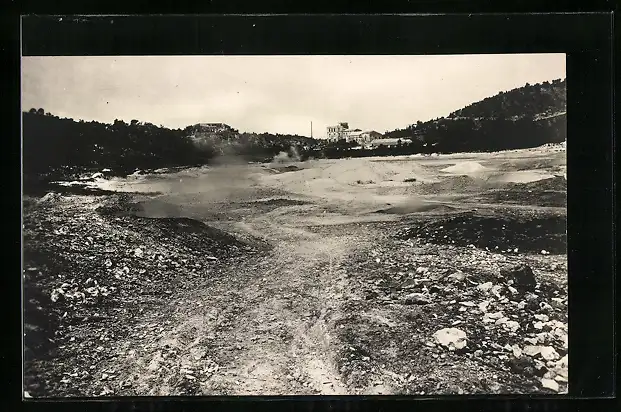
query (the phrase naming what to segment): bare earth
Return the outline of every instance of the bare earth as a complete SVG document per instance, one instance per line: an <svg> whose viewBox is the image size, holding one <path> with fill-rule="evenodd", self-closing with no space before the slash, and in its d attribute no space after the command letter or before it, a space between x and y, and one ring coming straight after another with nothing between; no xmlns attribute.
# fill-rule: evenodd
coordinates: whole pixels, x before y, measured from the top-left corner
<svg viewBox="0 0 621 412"><path fill-rule="evenodd" d="M104 217L95 210L114 196L71 195L45 202L32 200L25 213L44 218L25 222L25 243L31 242L32 249L64 239L75 243L74 255L87 257L92 252L104 263L98 283L114 285L104 322L91 321L98 304L81 297L47 302L60 316L48 348L27 357L25 389L30 396L390 394L534 393L566 392L567 314L567 256L552 238L566 231L559 223L565 218L565 151L554 147L488 154L308 161L285 170L279 165L233 165L97 182L100 188L131 193L136 216ZM219 256L202 247L178 249L185 236L151 235L149 222L186 217L235 236L253 251ZM41 302L65 282L75 290L87 290L89 276L77 257L71 269L55 269L34 252L25 255L25 273L40 274L31 280ZM516 290L498 275L502 269L522 262L533 269L538 286L528 294ZM433 339L434 331L454 326L467 334L466 350L448 350ZM553 355L522 355L526 346L553 348ZM72 229L54 236L50 228L71 224ZM544 224L544 234L518 233ZM487 240L487 225L499 223L498 231ZM114 245L110 233L120 237L110 255L99 255ZM425 302L412 302L411 293L424 294ZM485 313L503 313L491 322L484 321ZM491 291L478 287L487 282L499 287ZM517 321L520 329L505 327L508 320ZM547 188L542 184L561 181L560 187ZM119 279L106 275L119 267ZM479 233L471 239L463 233Z"/></svg>

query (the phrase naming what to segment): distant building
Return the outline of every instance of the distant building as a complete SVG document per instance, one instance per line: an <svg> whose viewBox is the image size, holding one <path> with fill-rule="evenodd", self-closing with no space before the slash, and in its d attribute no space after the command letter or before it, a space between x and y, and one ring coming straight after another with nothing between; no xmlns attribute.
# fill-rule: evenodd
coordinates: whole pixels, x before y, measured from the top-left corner
<svg viewBox="0 0 621 412"><path fill-rule="evenodd" d="M339 140L345 140L348 142L356 142L362 145L369 143L371 140L381 138L381 134L375 131L363 131L360 129L349 129L349 124L346 122L340 122L336 125L327 127L327 138L334 141Z"/></svg>
<svg viewBox="0 0 621 412"><path fill-rule="evenodd" d="M411 142L411 140L410 139L402 138L380 138L382 139L378 139L372 140L368 145L372 148L376 148L380 146L392 147L397 146L400 144L407 144Z"/></svg>
<svg viewBox="0 0 621 412"><path fill-rule="evenodd" d="M228 131L232 131L233 129L232 127L224 123L199 123L194 126L196 132L213 133L223 132Z"/></svg>
<svg viewBox="0 0 621 412"><path fill-rule="evenodd" d="M382 134L378 132L374 131L365 131L363 132L355 132L351 134L350 138L355 141L362 145L368 145L372 141L376 139L382 139Z"/></svg>
<svg viewBox="0 0 621 412"><path fill-rule="evenodd" d="M327 126L327 138L331 140L339 140L346 139L349 132L350 132L348 122L340 122L335 126Z"/></svg>

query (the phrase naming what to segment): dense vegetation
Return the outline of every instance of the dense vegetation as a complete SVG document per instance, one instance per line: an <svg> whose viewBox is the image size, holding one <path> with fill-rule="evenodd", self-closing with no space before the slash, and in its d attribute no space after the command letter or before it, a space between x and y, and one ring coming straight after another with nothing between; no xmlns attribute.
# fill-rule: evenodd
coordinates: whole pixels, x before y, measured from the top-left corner
<svg viewBox="0 0 621 412"><path fill-rule="evenodd" d="M533 85L527 84L523 87L518 88L505 92L500 92L496 95L485 99L467 106L450 114L449 118L467 117L468 118L511 118L515 119L527 116L532 116L558 113L566 110L566 80L556 79L551 83L547 81Z"/></svg>
<svg viewBox="0 0 621 412"><path fill-rule="evenodd" d="M133 120L128 124L117 119L113 124L106 124L93 121L88 122L59 117L44 113L43 109L32 109L23 115L23 170L25 179L66 177L82 170L109 168L119 174L130 173L137 169L169 167L205 163L215 155L207 148L198 149L184 134L183 130L174 130Z"/></svg>
<svg viewBox="0 0 621 412"><path fill-rule="evenodd" d="M109 124L92 121L88 122L57 117L38 108L23 113L23 171L25 184L73 177L84 171L96 171L106 168L111 169L113 174L124 175L140 170L208 164L215 156L224 154L239 156L250 161L261 161L270 160L281 152L292 152L308 150L318 145L319 141L301 136L246 133L240 133L234 130L213 136L197 136L190 127L183 129L171 129L133 120L129 123L119 120Z"/></svg>
<svg viewBox="0 0 621 412"><path fill-rule="evenodd" d="M411 149L415 151L451 152L468 151L491 151L532 147L547 143L557 143L566 140L566 81L561 79L539 84L529 85L490 97L452 113L447 117L413 124L404 129L398 129L387 133L387 137L412 139Z"/></svg>

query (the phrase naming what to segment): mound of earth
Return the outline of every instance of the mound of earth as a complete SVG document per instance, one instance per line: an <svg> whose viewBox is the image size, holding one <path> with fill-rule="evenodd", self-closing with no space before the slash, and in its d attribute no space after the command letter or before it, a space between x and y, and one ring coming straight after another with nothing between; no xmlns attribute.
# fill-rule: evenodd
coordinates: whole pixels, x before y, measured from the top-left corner
<svg viewBox="0 0 621 412"><path fill-rule="evenodd" d="M531 182L521 183L515 183L511 185L512 188L519 189L537 191L567 191L567 181L564 177L560 176L555 176L550 178L549 178Z"/></svg>
<svg viewBox="0 0 621 412"><path fill-rule="evenodd" d="M425 222L413 222L414 226L400 231L396 236L401 239L408 239L415 238L432 243L465 246L473 245L478 248L505 251L513 251L539 253L543 250L553 254L566 254L567 250L566 216L525 217L517 215L487 216L482 216L471 213L467 213Z"/></svg>
<svg viewBox="0 0 621 412"><path fill-rule="evenodd" d="M295 173L282 173L264 177L272 183L278 183L297 193L304 193L310 191L321 192L327 190L344 192L352 189L348 186L355 186L361 184L357 182L371 182L379 184L383 182L402 182L406 179L414 179L418 182L430 181L433 174L414 160L397 162L391 161L368 161L364 159L349 159L332 162L310 163L310 166Z"/></svg>
<svg viewBox="0 0 621 412"><path fill-rule="evenodd" d="M550 207L567 207L567 182L565 178L560 176L554 176L556 177L525 183L512 183L505 186L501 189L491 191L478 197L481 201L512 204L530 205Z"/></svg>
<svg viewBox="0 0 621 412"><path fill-rule="evenodd" d="M454 174L468 175L473 174L484 172L489 170L488 168L481 165L480 163L472 161L461 162L456 164L452 166L447 167L440 170L443 172Z"/></svg>
<svg viewBox="0 0 621 412"><path fill-rule="evenodd" d="M216 276L223 261L234 261L256 252L256 247L195 220L184 218L153 219L133 216L135 205L128 196L112 196L101 209L96 207L99 200L90 197L70 196L52 202L24 202L24 265L25 389L33 396L55 393L57 387L62 386L62 393L84 393L80 386L92 388L93 383L84 365L95 365L107 355L103 349L107 341L132 333L131 320L134 315L162 302L162 298L177 290L191 287L199 277ZM64 359L64 363L52 368L44 361L49 358ZM70 367L79 369L75 377L63 375Z"/></svg>
<svg viewBox="0 0 621 412"><path fill-rule="evenodd" d="M518 171L506 173L502 175L495 177L497 181L505 183L521 184L525 184L534 183L543 180L545 180L556 177L553 175L548 173L544 173L540 171L530 170L521 170L523 171Z"/></svg>
<svg viewBox="0 0 621 412"><path fill-rule="evenodd" d="M444 177L441 181L437 182L422 184L417 187L417 191L422 194L455 193L466 193L477 192L488 189L494 186L493 184L485 179L462 175L457 176L452 176Z"/></svg>
<svg viewBox="0 0 621 412"><path fill-rule="evenodd" d="M521 190L515 190L508 189L504 190L495 190L478 197L476 198L486 202L527 205L550 207L567 207L567 195L565 191L557 191L553 190L545 191Z"/></svg>

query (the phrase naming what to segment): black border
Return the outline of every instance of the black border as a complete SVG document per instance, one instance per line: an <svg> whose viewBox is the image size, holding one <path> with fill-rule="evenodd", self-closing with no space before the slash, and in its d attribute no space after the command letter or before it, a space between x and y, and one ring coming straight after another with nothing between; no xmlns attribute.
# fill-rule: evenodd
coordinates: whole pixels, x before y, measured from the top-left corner
<svg viewBox="0 0 621 412"><path fill-rule="evenodd" d="M22 19L24 55L209 54L414 54L567 52L569 146L568 150L570 273L570 390L572 396L600 396L615 389L610 378L614 372L613 297L613 153L613 14L551 14L394 16L344 15L232 16L126 16L71 18L29 16ZM33 409L55 404L61 409L136 409L178 410L202 407L230 409L234 407L273 408L295 404L290 401L259 402L248 404L246 400L215 400L206 403L194 399L179 403L145 398L141 400L116 402L56 403L26 402L22 406ZM396 409L413 406L411 402L391 401L378 403L380 398L326 398L311 398L294 405L308 409ZM457 407L464 410L508 409L510 397L478 397L466 403L463 398L446 398L415 403L434 410L444 407ZM557 397L519 397L511 403L519 410L562 410L566 407L578 408L581 402L564 400L554 401ZM16 378L11 379L21 400L21 341L18 340ZM19 55L11 61L12 74L19 73ZM589 404L587 410L605 410L602 405ZM19 97L19 83L9 91ZM11 153L19 153L19 145Z"/></svg>

